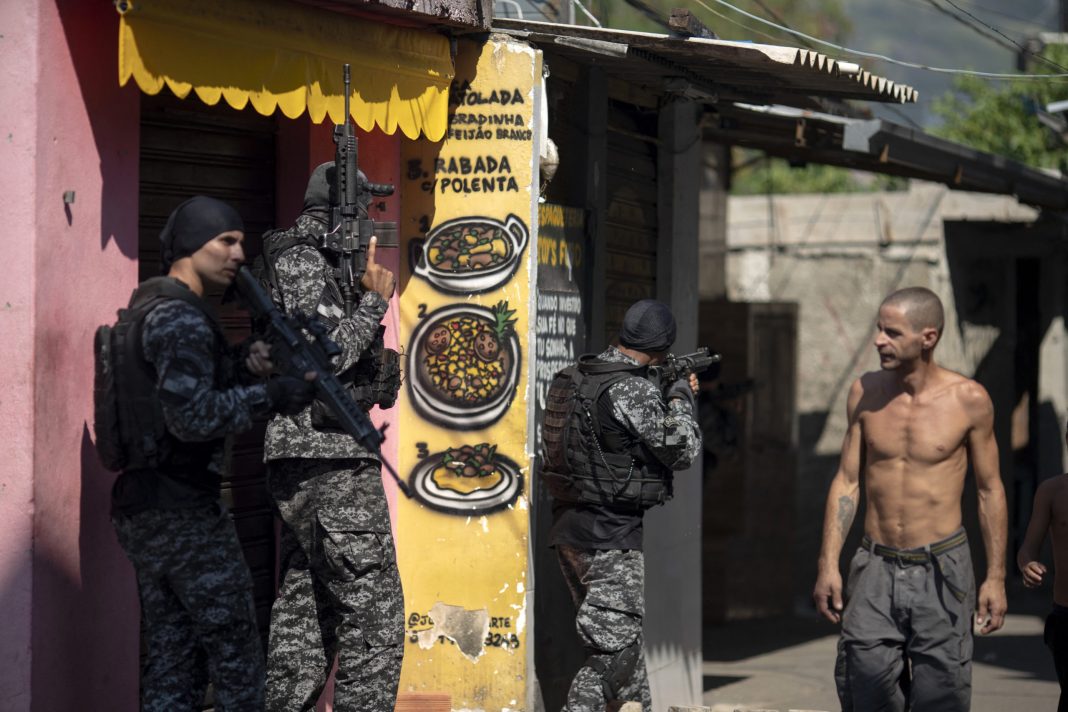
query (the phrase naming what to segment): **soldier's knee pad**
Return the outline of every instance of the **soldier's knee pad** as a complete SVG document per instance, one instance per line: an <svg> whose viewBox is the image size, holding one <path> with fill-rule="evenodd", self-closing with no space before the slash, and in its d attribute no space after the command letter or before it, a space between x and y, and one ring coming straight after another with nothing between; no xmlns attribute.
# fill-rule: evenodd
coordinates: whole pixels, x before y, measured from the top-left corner
<svg viewBox="0 0 1068 712"><path fill-rule="evenodd" d="M590 655L585 664L598 672L606 700L613 700L618 699L621 689L630 681L643 653L640 643L636 641L629 646L609 655L602 653Z"/></svg>

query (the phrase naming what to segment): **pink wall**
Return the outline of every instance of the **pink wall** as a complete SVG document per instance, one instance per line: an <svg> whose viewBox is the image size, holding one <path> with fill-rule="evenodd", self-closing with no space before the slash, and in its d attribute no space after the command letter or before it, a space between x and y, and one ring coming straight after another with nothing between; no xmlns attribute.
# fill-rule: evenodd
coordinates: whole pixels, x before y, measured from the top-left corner
<svg viewBox="0 0 1068 712"><path fill-rule="evenodd" d="M37 30L39 9L36 3L0 3L0 23L5 37L0 44L0 103L5 107L0 116L0 214L4 215L5 235L0 241L0 335L0 430L4 435L4 454L0 462L0 587L0 692L0 709L22 712L30 707L32 570L34 393L33 350L34 307L33 237L35 230L34 193L37 110L35 99L38 46Z"/></svg>
<svg viewBox="0 0 1068 712"><path fill-rule="evenodd" d="M114 320L116 308L124 305L136 283L139 110L139 95L133 85L120 90L116 81L117 15L105 4L55 0L40 4L38 70L36 81L36 180L32 202L36 226L26 234L34 248L34 410L36 414L32 479L34 486L33 657L32 688L34 709L136 709L138 689L138 605L131 567L118 546L107 514L112 476L100 467L92 446L92 338L96 325ZM75 191L75 203L64 205L63 192Z"/></svg>
<svg viewBox="0 0 1068 712"><path fill-rule="evenodd" d="M386 209L371 214L377 220L400 222L400 204L399 187L401 182L400 143L403 139L399 133L391 136L378 131L367 133L360 130L358 134L360 166L372 182L393 184L399 188L395 194L384 200ZM383 455L392 464L396 465L399 432L395 408L383 413L377 409L371 413L377 427L387 423L386 440L383 446ZM397 338L399 327L399 306L398 295L395 291L384 321L386 327L385 342L387 347L398 349ZM380 250L376 260L400 276L400 250L395 248ZM395 504L398 491L388 474L382 473L395 522Z"/></svg>

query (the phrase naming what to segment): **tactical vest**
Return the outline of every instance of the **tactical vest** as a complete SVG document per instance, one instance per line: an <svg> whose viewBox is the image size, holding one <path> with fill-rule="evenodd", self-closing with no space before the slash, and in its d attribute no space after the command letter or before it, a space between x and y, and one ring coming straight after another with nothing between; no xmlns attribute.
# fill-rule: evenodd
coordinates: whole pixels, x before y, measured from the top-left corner
<svg viewBox="0 0 1068 712"><path fill-rule="evenodd" d="M146 281L133 292L128 307L118 311L118 321L112 326L99 326L95 339L96 370L94 388L94 426L97 450L105 467L118 471L152 470L177 475L205 471L222 439L203 442L182 442L167 430L157 389L158 375L154 366L144 358L142 334L145 319L153 309L166 301L176 299L192 305L205 314L215 336L216 368L216 387L220 386L225 364L222 357L226 342L221 328L204 301L190 290L167 277L156 277Z"/></svg>
<svg viewBox="0 0 1068 712"><path fill-rule="evenodd" d="M399 391L400 381L399 356L395 350L384 347L384 326L380 325L368 349L355 364L337 377L358 405L366 411L377 403L383 409L392 407ZM275 229L263 234L263 257L257 259L257 266L253 271L258 274L266 290L281 310L286 311L277 281L276 263L283 253L297 246L308 246L320 251L319 239L315 235L304 232L294 233ZM337 327L343 315L341 289L329 271L314 315L331 331ZM312 424L316 429L330 431L340 429L340 425L327 405L316 399L311 406ZM331 257L325 256L329 263Z"/></svg>
<svg viewBox="0 0 1068 712"><path fill-rule="evenodd" d="M610 400L602 397L611 386L628 378L637 378L640 367L625 363L608 363L588 354L580 358L578 364L566 368L557 373L549 388L543 421L541 477L555 500L560 502L597 504L622 509L643 510L665 502L672 497L673 472L660 463L642 442L612 418Z"/></svg>

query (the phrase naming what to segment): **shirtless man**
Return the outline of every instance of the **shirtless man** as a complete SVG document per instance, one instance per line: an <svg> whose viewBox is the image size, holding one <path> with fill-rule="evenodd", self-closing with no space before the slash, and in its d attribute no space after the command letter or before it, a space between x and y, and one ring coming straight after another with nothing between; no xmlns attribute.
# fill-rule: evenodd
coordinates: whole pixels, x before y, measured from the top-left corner
<svg viewBox="0 0 1068 712"><path fill-rule="evenodd" d="M1039 552L1048 530L1052 539L1054 564L1053 609L1046 621L1044 641L1051 650L1059 683L1062 691L1057 712L1068 712L1068 695L1064 695L1068 682L1068 473L1048 479L1041 483L1035 495L1032 514L1025 539L1018 553L1017 562L1026 586L1032 588L1040 586L1048 568L1038 560ZM1064 437L1068 444L1068 428Z"/></svg>
<svg viewBox="0 0 1068 712"><path fill-rule="evenodd" d="M988 562L986 578L979 590L977 624L985 634L1001 628L1007 606L1004 586L1007 513L993 429L993 406L987 393L978 383L936 365L933 355L944 325L943 307L937 296L925 288L907 288L887 296L879 310L875 341L882 371L867 373L852 384L848 399L848 423L839 468L828 493L817 581L813 595L818 609L829 621L843 623L835 675L842 710L864 712L912 710L944 712L969 709L971 688L972 615L975 607L975 583L966 536L962 528L961 497L969 459L975 473L979 496L979 517ZM867 487L865 536L850 565L845 611L838 557L857 510L861 474Z"/></svg>

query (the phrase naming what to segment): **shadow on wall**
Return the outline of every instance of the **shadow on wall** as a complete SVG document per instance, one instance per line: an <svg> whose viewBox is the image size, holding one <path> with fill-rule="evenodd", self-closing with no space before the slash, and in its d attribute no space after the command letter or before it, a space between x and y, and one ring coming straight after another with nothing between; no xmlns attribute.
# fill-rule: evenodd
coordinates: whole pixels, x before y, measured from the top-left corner
<svg viewBox="0 0 1068 712"><path fill-rule="evenodd" d="M136 195L126 194L115 185L129 185L129 176L120 174L127 171L131 159L118 148L114 139L118 126L136 132L140 94L134 82L119 88L114 71L114 58L106 66L113 71L101 71L101 57L114 57L118 46L118 18L107 6L75 0L57 0L56 4L64 35L96 145L100 161L101 191L100 244L102 251L112 239L124 256L133 259L137 257L138 241L136 231L125 235L124 226L129 224L130 210L136 211ZM122 142L137 149L137 137L126 135ZM68 225L72 219L70 208L66 206ZM62 140L57 146L63 150Z"/></svg>
<svg viewBox="0 0 1068 712"><path fill-rule="evenodd" d="M109 519L110 491L114 476L101 467L87 425L83 425L80 455L80 480L80 495L77 558L63 547L62 532L57 528L49 536L40 530L48 525L48 511L38 511L35 538L33 621L34 660L32 678L34 709L136 709L138 696L139 623L136 588L129 564L118 545Z"/></svg>

